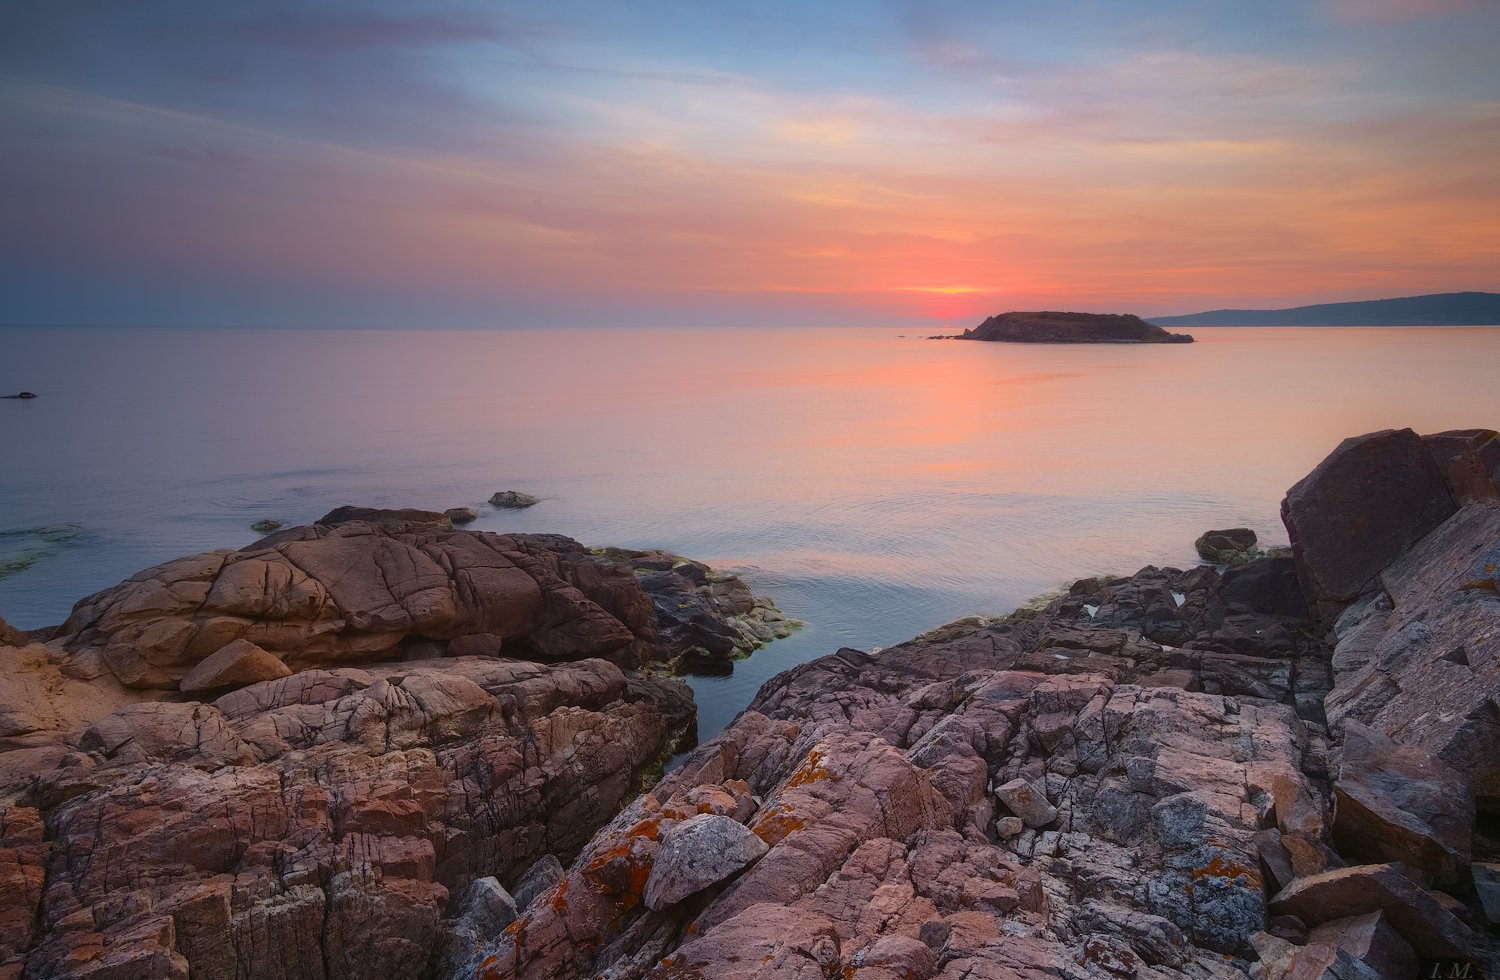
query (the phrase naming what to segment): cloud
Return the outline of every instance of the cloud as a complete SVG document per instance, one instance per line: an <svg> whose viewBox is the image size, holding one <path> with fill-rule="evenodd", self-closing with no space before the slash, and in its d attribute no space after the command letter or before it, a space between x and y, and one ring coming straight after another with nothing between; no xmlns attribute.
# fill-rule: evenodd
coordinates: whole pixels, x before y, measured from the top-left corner
<svg viewBox="0 0 1500 980"><path fill-rule="evenodd" d="M236 29L240 36L253 42L306 51L321 51L368 48L419 47L471 41L504 41L513 39L518 33L491 20L470 15L442 14L393 15L368 13L326 14L284 13L243 21Z"/></svg>
<svg viewBox="0 0 1500 980"><path fill-rule="evenodd" d="M1447 17L1472 11L1477 7L1477 0L1322 0L1321 5L1326 15L1336 22L1347 24L1402 24L1414 21Z"/></svg>

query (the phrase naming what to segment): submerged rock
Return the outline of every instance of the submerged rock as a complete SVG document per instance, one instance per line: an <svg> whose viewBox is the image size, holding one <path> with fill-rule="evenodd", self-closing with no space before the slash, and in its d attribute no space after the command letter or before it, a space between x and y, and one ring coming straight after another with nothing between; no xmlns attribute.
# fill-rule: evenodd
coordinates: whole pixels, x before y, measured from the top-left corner
<svg viewBox="0 0 1500 980"><path fill-rule="evenodd" d="M540 498L526 493L514 490L497 491L489 499L489 503L498 508L515 509L521 509L533 506L540 502Z"/></svg>
<svg viewBox="0 0 1500 980"><path fill-rule="evenodd" d="M455 525L460 525L474 522L478 517L477 513L473 508L465 507L456 507L447 509L442 513Z"/></svg>
<svg viewBox="0 0 1500 980"><path fill-rule="evenodd" d="M38 395L29 391L23 391L16 394L5 395L0 397L5 399L16 400L16 399L25 400L36 399Z"/></svg>
<svg viewBox="0 0 1500 980"><path fill-rule="evenodd" d="M255 522L250 525L250 529L262 534L268 534L277 530L283 527L282 522L268 519L263 519Z"/></svg>

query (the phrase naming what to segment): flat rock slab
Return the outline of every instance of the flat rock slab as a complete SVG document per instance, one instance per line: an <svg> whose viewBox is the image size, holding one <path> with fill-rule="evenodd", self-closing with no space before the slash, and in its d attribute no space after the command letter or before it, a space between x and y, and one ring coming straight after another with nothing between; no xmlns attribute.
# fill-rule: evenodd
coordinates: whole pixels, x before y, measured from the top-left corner
<svg viewBox="0 0 1500 980"><path fill-rule="evenodd" d="M1389 863L1345 868L1299 879L1272 899L1269 910L1276 915L1294 915L1313 926L1380 910L1391 925L1424 959L1464 958L1469 955L1473 940L1472 932L1434 897Z"/></svg>
<svg viewBox="0 0 1500 980"><path fill-rule="evenodd" d="M1042 827L1053 822L1057 816L1057 810L1033 784L1023 778L1017 778L997 788L996 795L1006 806L1030 828Z"/></svg>
<svg viewBox="0 0 1500 980"><path fill-rule="evenodd" d="M183 692L193 692L273 680L291 675L293 671L280 659L248 640L236 639L194 666L178 685Z"/></svg>
<svg viewBox="0 0 1500 980"><path fill-rule="evenodd" d="M644 901L651 910L660 910L725 879L755 861L770 849L767 843L731 817L708 813L695 816L672 828L663 839L645 888Z"/></svg>
<svg viewBox="0 0 1500 980"><path fill-rule="evenodd" d="M1465 777L1423 749L1405 746L1351 719L1344 724L1343 760L1335 783L1333 837L1343 855L1371 860L1402 861L1431 874L1438 885L1454 884L1470 857L1475 816L1474 798Z"/></svg>

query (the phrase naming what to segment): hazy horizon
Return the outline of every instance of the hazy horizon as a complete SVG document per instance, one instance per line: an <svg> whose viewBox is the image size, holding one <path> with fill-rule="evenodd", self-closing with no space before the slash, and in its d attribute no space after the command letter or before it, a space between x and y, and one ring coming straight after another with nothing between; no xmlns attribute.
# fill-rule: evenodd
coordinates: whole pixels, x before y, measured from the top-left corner
<svg viewBox="0 0 1500 980"><path fill-rule="evenodd" d="M129 5L81 2L15 7L0 15L0 120L8 139L0 169L10 193L1 241L0 320L27 325L386 327L785 325L945 329L1009 309L1058 309L1164 316L1224 308L1269 308L1477 289L1491 285L1500 251L1500 73L1494 69L1500 7L1462 0L1322 0L1241 6L1159 0L1122 9L1087 3L860 2L816 9L794 4L577 3L572 5L313 1L290 7L249 9L161 0Z"/></svg>

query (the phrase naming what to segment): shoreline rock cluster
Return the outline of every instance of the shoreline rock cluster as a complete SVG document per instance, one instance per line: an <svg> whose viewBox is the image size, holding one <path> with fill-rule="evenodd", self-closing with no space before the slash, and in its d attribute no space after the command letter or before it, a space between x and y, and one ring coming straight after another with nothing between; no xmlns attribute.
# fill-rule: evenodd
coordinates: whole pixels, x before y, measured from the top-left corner
<svg viewBox="0 0 1500 980"><path fill-rule="evenodd" d="M727 664L744 650L751 627L769 632L785 617L737 578L661 552L593 552L563 536L456 532L441 514L342 508L312 526L278 531L249 546L170 561L80 602L62 627L26 632L0 627L0 881L0 977L367 977L372 961L388 976L422 976L457 936L476 935L488 920L529 871L535 891L626 803L659 778L667 758L695 740L696 707L685 684L635 668Z"/></svg>
<svg viewBox="0 0 1500 980"><path fill-rule="evenodd" d="M746 636L733 617L777 624L738 581L667 553L586 549L564 537L460 532L397 512L344 512L231 551L173 561L84 600L56 633L19 635L0 624L0 788L0 977L357 977L390 977L930 980L1405 977L1500 966L1500 434L1485 429L1421 436L1404 429L1345 440L1283 503L1292 554L1083 580L1043 607L956 622L875 654L845 648L768 680L743 714L658 782L662 761L695 712L685 686L632 668L705 655Z"/></svg>
<svg viewBox="0 0 1500 980"><path fill-rule="evenodd" d="M1420 437L1406 430L1349 439L1286 498L1293 556L1263 557L1231 568L1145 569L1127 578L1082 580L1045 608L961 621L873 655L849 648L773 677L738 720L597 834L557 885L442 975L489 977L826 977L874 978L1155 977L1353 978L1476 975L1500 965L1495 927L1500 918L1500 797L1496 796L1500 678L1500 509L1494 431ZM720 862L684 860L683 851L722 853ZM1437 480L1382 479L1411 470ZM766 847L744 847L745 830Z"/></svg>

